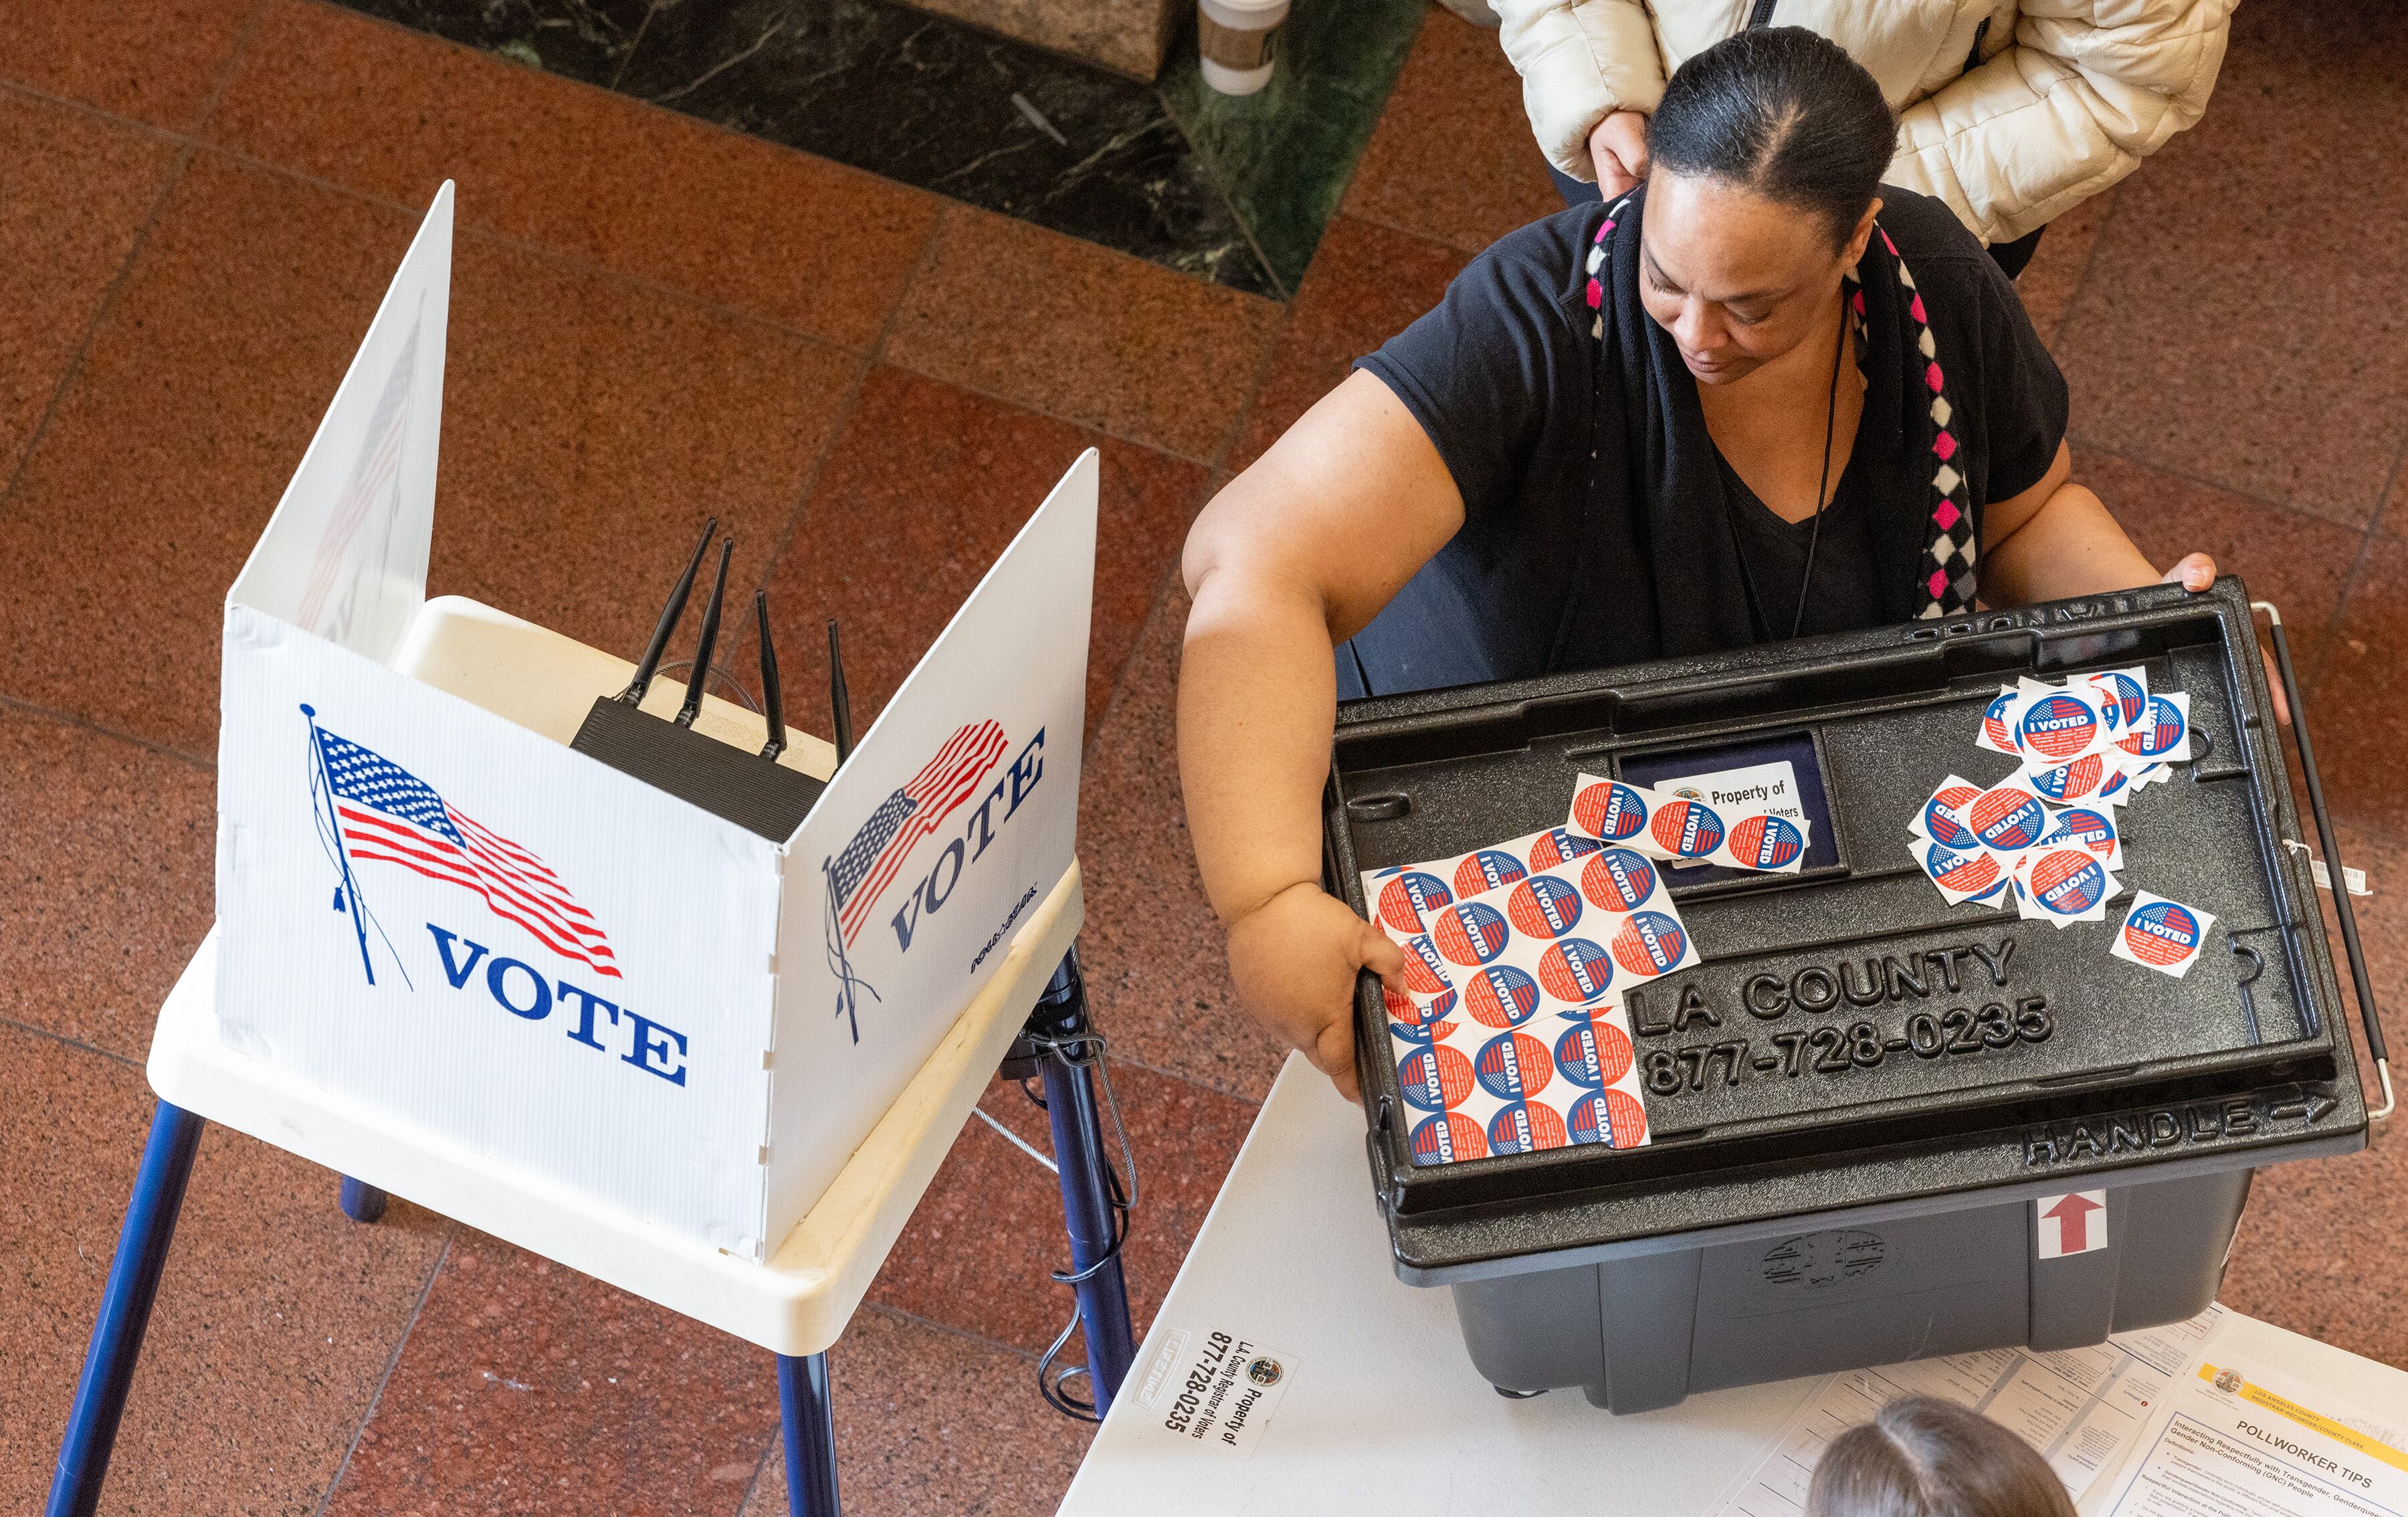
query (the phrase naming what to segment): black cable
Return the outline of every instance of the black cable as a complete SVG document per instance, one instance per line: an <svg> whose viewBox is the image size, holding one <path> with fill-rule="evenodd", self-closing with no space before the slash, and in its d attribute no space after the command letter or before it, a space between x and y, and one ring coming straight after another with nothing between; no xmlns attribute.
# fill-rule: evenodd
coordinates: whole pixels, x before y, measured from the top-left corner
<svg viewBox="0 0 2408 1517"><path fill-rule="evenodd" d="M1828 470L1836 426L1836 394L1843 358L1848 345L1848 313L1844 283L1842 292L1841 315L1827 407L1827 429L1803 572L1790 637L1794 639L1801 633L1824 511L1824 494L1828 482Z"/></svg>

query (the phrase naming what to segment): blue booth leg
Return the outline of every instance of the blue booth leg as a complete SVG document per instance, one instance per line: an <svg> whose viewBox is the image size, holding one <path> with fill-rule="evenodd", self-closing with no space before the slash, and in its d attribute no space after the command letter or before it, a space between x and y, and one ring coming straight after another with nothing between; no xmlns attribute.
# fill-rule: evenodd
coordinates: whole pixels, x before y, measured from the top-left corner
<svg viewBox="0 0 2408 1517"><path fill-rule="evenodd" d="M198 1116L163 1102L158 1105L125 1216L84 1366L70 1410L46 1510L47 1517L89 1517L96 1510L108 1466L204 1124Z"/></svg>
<svg viewBox="0 0 2408 1517"><path fill-rule="evenodd" d="M830 1382L824 1353L803 1357L777 1356L777 1369L782 1417L782 1430L789 1490L789 1510L794 1517L839 1517Z"/></svg>
<svg viewBox="0 0 2408 1517"><path fill-rule="evenodd" d="M344 1213L354 1222L372 1224L380 1221L386 1211L388 1201L387 1193L345 1175L340 1181L339 1204Z"/></svg>
<svg viewBox="0 0 2408 1517"><path fill-rule="evenodd" d="M1114 1220L1107 1177L1107 1160L1090 1048L1077 1040L1090 1026L1075 951L1061 963L1039 1003L1039 1015L1048 1015L1058 1052L1040 1061L1072 1261L1068 1279L1074 1283L1087 1352L1090 1381L1096 1417L1107 1412L1134 1359L1134 1340L1122 1264L1114 1249Z"/></svg>

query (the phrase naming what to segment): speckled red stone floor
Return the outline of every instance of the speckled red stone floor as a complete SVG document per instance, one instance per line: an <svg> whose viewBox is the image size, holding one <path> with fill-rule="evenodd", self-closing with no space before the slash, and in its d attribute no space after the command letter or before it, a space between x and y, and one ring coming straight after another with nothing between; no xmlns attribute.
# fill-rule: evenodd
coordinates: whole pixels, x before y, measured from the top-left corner
<svg viewBox="0 0 2408 1517"><path fill-rule="evenodd" d="M1082 852L1089 874L1088 967L1147 1182L1129 1268L1141 1319L1165 1291L1279 1063L1234 1004L1188 859L1168 744L1182 600L1169 575L1184 525L1210 493L1494 236L1553 205L1493 41L1435 8L1307 280L1287 308L305 0L27 0L0 9L0 1510L38 1506L151 1102L139 1070L155 1006L209 921L218 608L437 181L458 179L461 214L435 588L474 594L608 647L628 644L648 614L552 551L553 528L668 554L700 503L741 525L744 580L772 583L795 629L845 612L865 705L889 694L969 580L1080 449L1101 447L1107 479ZM2282 603L2309 656L2333 793L2379 894L2363 908L2383 992L2408 1006L2408 797L2396 766L2408 727L2408 17L2385 0L2244 6L2209 118L2116 192L2053 228L2024 290L2072 380L2080 465L2153 554L2206 547ZM403 1203L375 1228L342 1220L329 1174L220 1130L206 1141L103 1507L112 1513L776 1512L784 1510L768 1356ZM1064 1305L1041 1276L1059 1235L1047 1179L985 1127L968 1128L834 1359L847 1500L860 1514L1050 1511L1085 1443L1034 1395L1034 1358ZM2232 1306L2404 1366L2408 1321L2397 1309L2408 1152L2390 1129L2364 1154L2261 1175L2225 1288Z"/></svg>

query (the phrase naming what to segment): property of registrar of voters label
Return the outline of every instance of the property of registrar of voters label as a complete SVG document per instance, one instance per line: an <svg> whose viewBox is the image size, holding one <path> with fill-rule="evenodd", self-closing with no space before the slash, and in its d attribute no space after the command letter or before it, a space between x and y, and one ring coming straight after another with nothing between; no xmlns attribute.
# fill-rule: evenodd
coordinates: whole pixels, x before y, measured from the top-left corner
<svg viewBox="0 0 2408 1517"><path fill-rule="evenodd" d="M1251 1453L1271 1419L1294 1372L1293 1361L1244 1335L1218 1327L1167 1329L1133 1379L1139 1402L1158 1430L1210 1456L1242 1457Z"/></svg>
<svg viewBox="0 0 2408 1517"><path fill-rule="evenodd" d="M1813 1471L1826 1445L1845 1429L1869 1422L1889 1402L1906 1395L1930 1395L1971 1408L2012 1430L2041 1453L2077 1503L2120 1469L2171 1389L2198 1367L2225 1309L2213 1305L2198 1317L2167 1326L2117 1336L2096 1347L2043 1352L2019 1348L1973 1352L1834 1374L1821 1381L1769 1447L1745 1467L1712 1511L1713 1517L1802 1517Z"/></svg>
<svg viewBox="0 0 2408 1517"><path fill-rule="evenodd" d="M1664 794L1702 801L1718 809L1751 807L1799 823L1806 821L1793 765L1786 760L1667 780L1652 787ZM1675 868L1700 867L1704 860L1673 863Z"/></svg>
<svg viewBox="0 0 2408 1517"><path fill-rule="evenodd" d="M2172 1388L2143 1428L2137 1457L2116 1477L2109 1498L2087 1509L2103 1517L2408 1517L2408 1431L2261 1364L2211 1348Z"/></svg>

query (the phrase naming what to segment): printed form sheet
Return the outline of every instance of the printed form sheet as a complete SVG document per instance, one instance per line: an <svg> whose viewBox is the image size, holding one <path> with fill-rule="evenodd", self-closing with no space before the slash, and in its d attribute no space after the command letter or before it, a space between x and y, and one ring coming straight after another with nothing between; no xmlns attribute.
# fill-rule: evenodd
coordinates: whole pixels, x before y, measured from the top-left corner
<svg viewBox="0 0 2408 1517"><path fill-rule="evenodd" d="M2154 1410L2140 1438L2140 1453L2113 1482L2113 1495L2091 1510L2104 1517L2408 1517L2408 1439L2394 1408L2387 1423L2259 1361L2212 1346L2202 1361L2186 1371Z"/></svg>
<svg viewBox="0 0 2408 1517"><path fill-rule="evenodd" d="M2185 1323L2118 1336L2097 1347L2050 1352L2004 1348L1832 1374L1814 1390L1769 1448L1745 1469L1713 1510L1713 1517L1802 1517L1812 1472L1826 1444L1843 1430L1870 1421L1887 1402L1908 1395L1928 1395L1972 1408L2020 1435L2044 1456L2077 1502L2118 1469L2175 1383L2197 1367L2224 1309L2214 1306ZM2187 1509L2167 1509L2164 1517L2192 1517Z"/></svg>

